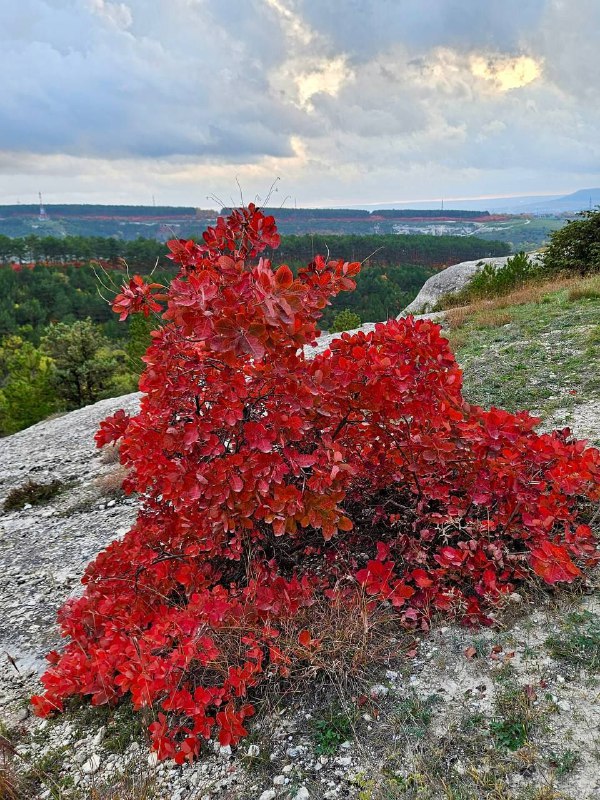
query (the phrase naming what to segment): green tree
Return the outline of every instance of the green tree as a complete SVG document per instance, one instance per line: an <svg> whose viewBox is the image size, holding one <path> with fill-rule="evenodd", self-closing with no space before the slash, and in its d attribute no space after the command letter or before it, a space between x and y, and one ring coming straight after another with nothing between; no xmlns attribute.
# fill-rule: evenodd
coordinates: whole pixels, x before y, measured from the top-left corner
<svg viewBox="0 0 600 800"><path fill-rule="evenodd" d="M359 315L347 309L343 309L335 315L331 328L331 332L341 332L355 329L361 325L361 319Z"/></svg>
<svg viewBox="0 0 600 800"><path fill-rule="evenodd" d="M146 317L140 313L130 317L126 350L131 362L130 367L138 376L146 365L141 360L151 342L150 332L156 327L156 322L150 317Z"/></svg>
<svg viewBox="0 0 600 800"><path fill-rule="evenodd" d="M544 267L550 272L574 272L583 274L600 271L600 206L596 210L582 212L578 219L569 221L564 227L551 234L550 243L544 254Z"/></svg>
<svg viewBox="0 0 600 800"><path fill-rule="evenodd" d="M0 433L4 435L16 432L37 422L57 410L58 406L52 380L53 373L51 359L32 344L18 336L9 336L2 340L0 347Z"/></svg>
<svg viewBox="0 0 600 800"><path fill-rule="evenodd" d="M88 318L69 325L62 323L57 323L50 326L42 340L42 348L54 361L54 384L57 396L63 400L68 408L78 408L95 402L103 397L111 396L111 385L122 367L116 353L111 351L109 341L102 334L100 329Z"/></svg>

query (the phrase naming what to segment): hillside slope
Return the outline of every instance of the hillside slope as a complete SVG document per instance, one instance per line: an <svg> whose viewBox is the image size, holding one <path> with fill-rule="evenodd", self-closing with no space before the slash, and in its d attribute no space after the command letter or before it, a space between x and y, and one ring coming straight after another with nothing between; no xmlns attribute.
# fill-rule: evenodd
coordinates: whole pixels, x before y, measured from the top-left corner
<svg viewBox="0 0 600 800"><path fill-rule="evenodd" d="M342 691L338 692L311 678L300 697L290 688L284 700L268 696L249 737L235 753L216 745L198 765L157 764L148 754L143 728L126 706L119 710L82 708L48 723L32 718L25 705L28 694L36 689L42 654L57 643L55 610L75 590L85 563L112 538L124 532L134 517L136 502L119 494L119 465L94 449L92 438L99 420L119 407L135 410L138 394L109 400L37 425L0 442L0 498L29 479L45 482L59 478L64 487L49 504L1 514L0 651L9 655L0 662L0 731L16 744L27 796L108 800L204 800L214 796L226 800L334 799L381 800L592 800L600 796L600 709L597 698L600 675L600 586L597 577L575 592L542 590L530 595L514 595L492 630L471 631L441 624L418 644L401 635L381 662L372 664L363 684L349 693L363 698L357 708ZM600 441L600 292L573 284L505 300L503 308L477 308L461 315L450 311L446 324L465 374L465 396L474 403L535 410L544 417L544 425L571 425L577 435Z"/></svg>

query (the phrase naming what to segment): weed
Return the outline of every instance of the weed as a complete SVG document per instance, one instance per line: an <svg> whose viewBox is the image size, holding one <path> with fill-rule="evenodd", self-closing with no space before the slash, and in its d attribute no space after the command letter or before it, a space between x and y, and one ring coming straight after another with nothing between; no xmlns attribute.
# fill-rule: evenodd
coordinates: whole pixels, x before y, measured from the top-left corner
<svg viewBox="0 0 600 800"><path fill-rule="evenodd" d="M336 707L331 707L322 718L314 720L313 724L315 751L318 755L331 755L335 753L341 744L351 738L353 734L353 720L348 714Z"/></svg>
<svg viewBox="0 0 600 800"><path fill-rule="evenodd" d="M562 753L558 754L551 752L549 756L549 762L558 776L563 776L573 771L580 760L579 754L575 751L568 749Z"/></svg>
<svg viewBox="0 0 600 800"><path fill-rule="evenodd" d="M600 668L600 617L588 611L571 613L562 624L562 633L554 634L546 639L545 644L553 657L577 667L581 667L591 672L597 672Z"/></svg>
<svg viewBox="0 0 600 800"><path fill-rule="evenodd" d="M144 739L145 727L143 717L139 712L135 712L131 703L125 702L117 707L114 711L114 715L107 725L107 732L103 744L104 750L110 753L120 754L124 753L132 742Z"/></svg>
<svg viewBox="0 0 600 800"><path fill-rule="evenodd" d="M493 720L490 724L490 728L495 737L498 744L512 751L518 750L526 743L528 735L528 728L524 719L509 719Z"/></svg>
<svg viewBox="0 0 600 800"><path fill-rule="evenodd" d="M431 720L433 707L439 700L438 695L433 695L423 700L414 694L399 701L394 707L391 722L399 733L408 740L421 739L425 737Z"/></svg>
<svg viewBox="0 0 600 800"><path fill-rule="evenodd" d="M32 763L19 782L17 793L18 798L26 798L35 797L43 785L50 791L50 797L54 800L61 800L63 794L62 790L71 787L74 781L70 775L65 776L61 774L64 760L68 753L69 749L66 745L51 749L39 759Z"/></svg>
<svg viewBox="0 0 600 800"><path fill-rule="evenodd" d="M535 712L530 698L523 689L512 683L496 695L495 704L496 718L491 721L490 729L498 745L512 751L521 749L527 741L535 720Z"/></svg>
<svg viewBox="0 0 600 800"><path fill-rule="evenodd" d="M60 480L56 479L48 483L40 483L30 480L18 487L11 489L6 498L3 505L4 511L9 511L22 509L26 505L39 505L48 502L56 496L59 492L65 488L65 484Z"/></svg>

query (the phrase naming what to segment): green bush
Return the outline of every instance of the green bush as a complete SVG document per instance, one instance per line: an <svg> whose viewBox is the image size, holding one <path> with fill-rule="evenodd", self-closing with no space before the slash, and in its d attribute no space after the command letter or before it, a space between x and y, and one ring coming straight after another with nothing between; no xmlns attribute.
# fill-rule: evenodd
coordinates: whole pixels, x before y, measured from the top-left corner
<svg viewBox="0 0 600 800"><path fill-rule="evenodd" d="M359 315L353 312L348 309L344 309L335 315L331 328L331 332L336 333L355 329L361 325L361 319Z"/></svg>
<svg viewBox="0 0 600 800"><path fill-rule="evenodd" d="M496 267L491 263L482 264L482 269L476 273L468 284L460 291L452 294L444 295L437 304L435 310L442 310L446 308L469 304L475 300L495 297L507 294L515 289L540 276L542 268L523 251L509 258L504 266Z"/></svg>
<svg viewBox="0 0 600 800"><path fill-rule="evenodd" d="M600 271L600 207L595 210L582 212L578 219L569 221L563 228L551 234L550 243L544 254L543 261L545 270L554 273L560 272L575 273L582 275Z"/></svg>

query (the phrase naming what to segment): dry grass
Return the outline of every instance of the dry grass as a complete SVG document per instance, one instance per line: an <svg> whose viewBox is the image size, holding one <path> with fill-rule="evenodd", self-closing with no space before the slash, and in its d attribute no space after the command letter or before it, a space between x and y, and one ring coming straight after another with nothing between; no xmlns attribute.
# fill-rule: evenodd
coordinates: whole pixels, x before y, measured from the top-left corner
<svg viewBox="0 0 600 800"><path fill-rule="evenodd" d="M124 480L127 476L128 472L126 468L118 463L111 471L99 476L95 480L95 484L101 497L118 497L123 493L122 486Z"/></svg>
<svg viewBox="0 0 600 800"><path fill-rule="evenodd" d="M577 285L573 286L569 291L568 296L569 301L574 301L588 299L600 300L600 275L594 275L579 281Z"/></svg>
<svg viewBox="0 0 600 800"><path fill-rule="evenodd" d="M398 660L414 646L414 637L399 626L397 611L390 607L371 608L370 599L360 590L349 599L334 598L326 602L319 602L306 609L302 609L294 619L283 625L278 644L283 650L293 653L289 682L294 688L294 692L306 693L318 682L335 687L346 697L357 694L361 688L372 683L374 672L379 667ZM313 646L304 647L298 642L298 635L301 630L307 630L318 643Z"/></svg>
<svg viewBox="0 0 600 800"><path fill-rule="evenodd" d="M444 317L446 324L450 331L461 329L471 317L473 312L472 313L473 306L463 306L450 309L446 311Z"/></svg>
<svg viewBox="0 0 600 800"><path fill-rule="evenodd" d="M479 312L474 318L474 323L477 328L494 328L501 327L512 322L514 317L508 312L497 309L492 309Z"/></svg>
<svg viewBox="0 0 600 800"><path fill-rule="evenodd" d="M119 462L119 455L120 453L118 445L112 444L114 445L103 447L100 457L101 463L106 464L111 464Z"/></svg>
<svg viewBox="0 0 600 800"><path fill-rule="evenodd" d="M21 800L18 793L17 780L13 772L11 761L3 747L0 756L0 800ZM0 748L2 744L0 741Z"/></svg>
<svg viewBox="0 0 600 800"><path fill-rule="evenodd" d="M600 297L600 277L595 276L591 278L557 278L551 281L529 283L508 294L490 299L480 299L469 305L450 309L445 312L445 320L450 331L458 330L472 319L479 328L494 327L499 327L512 321L511 313L499 314L502 310L515 306L540 303L551 293L567 290L569 300Z"/></svg>

